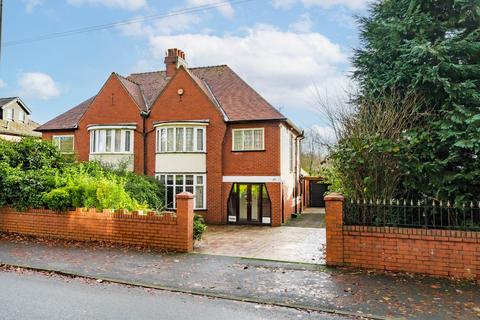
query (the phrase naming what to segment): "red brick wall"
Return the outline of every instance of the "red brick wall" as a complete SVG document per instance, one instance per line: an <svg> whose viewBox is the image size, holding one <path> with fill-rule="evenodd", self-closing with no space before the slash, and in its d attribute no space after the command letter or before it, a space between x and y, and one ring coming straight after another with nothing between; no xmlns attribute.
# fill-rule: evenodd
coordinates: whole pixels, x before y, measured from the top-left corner
<svg viewBox="0 0 480 320"><path fill-rule="evenodd" d="M239 124L230 124L225 135L225 143L223 149L224 156L223 159L224 175L228 176L243 175L251 175L280 176L280 130L278 122L257 122L259 123ZM265 147L265 151L258 151L236 152L232 152L232 129L239 129L242 128L264 128Z"/></svg>
<svg viewBox="0 0 480 320"><path fill-rule="evenodd" d="M115 243L140 245L182 252L193 251L193 200L191 194L179 194L177 198L177 213L175 217L168 212L161 216L152 214L146 215L99 212L92 210L84 212L80 210L67 212L56 212L48 210L33 209L23 213L10 208L0 208L0 231L4 232L17 233L36 236L43 236L84 241L102 241Z"/></svg>
<svg viewBox="0 0 480 320"><path fill-rule="evenodd" d="M437 276L470 279L480 279L480 232L474 232L443 230L432 230L405 228L355 226L342 226L342 200L332 198L326 197L327 265L341 265L372 269L418 273Z"/></svg>

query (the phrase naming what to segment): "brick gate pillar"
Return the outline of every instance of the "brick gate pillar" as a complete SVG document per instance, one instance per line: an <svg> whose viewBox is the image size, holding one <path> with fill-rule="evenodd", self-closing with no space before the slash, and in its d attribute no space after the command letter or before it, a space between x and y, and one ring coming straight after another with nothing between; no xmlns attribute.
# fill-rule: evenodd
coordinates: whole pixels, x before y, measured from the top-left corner
<svg viewBox="0 0 480 320"><path fill-rule="evenodd" d="M181 248L180 252L181 251L189 252L193 250L193 220L194 212L193 195L187 192L183 192L176 195L177 219L178 226L179 228L178 232L182 233L180 244Z"/></svg>
<svg viewBox="0 0 480 320"><path fill-rule="evenodd" d="M344 196L337 193L332 193L324 197L326 210L326 214L325 218L326 222L326 264L330 266L340 266L344 264L344 248L343 225L343 210Z"/></svg>

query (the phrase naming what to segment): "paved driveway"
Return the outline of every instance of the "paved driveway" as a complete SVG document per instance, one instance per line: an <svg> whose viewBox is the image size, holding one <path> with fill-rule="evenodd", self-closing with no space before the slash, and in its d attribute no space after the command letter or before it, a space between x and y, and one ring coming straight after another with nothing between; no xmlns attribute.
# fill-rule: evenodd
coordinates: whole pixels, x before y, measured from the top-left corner
<svg viewBox="0 0 480 320"><path fill-rule="evenodd" d="M279 227L241 226L226 225L222 226L218 226L210 225L201 242L196 244L195 252L206 254L232 256L307 263L324 263L325 231L323 227L324 215L314 210L304 214L297 222L293 220L285 226Z"/></svg>

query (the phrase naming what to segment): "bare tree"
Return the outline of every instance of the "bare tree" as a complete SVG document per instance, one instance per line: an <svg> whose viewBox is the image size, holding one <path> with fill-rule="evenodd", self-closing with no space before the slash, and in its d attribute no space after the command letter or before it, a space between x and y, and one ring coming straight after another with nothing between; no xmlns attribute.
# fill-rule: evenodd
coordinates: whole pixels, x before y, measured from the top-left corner
<svg viewBox="0 0 480 320"><path fill-rule="evenodd" d="M398 192L402 177L406 174L401 168L399 161L401 143L405 133L421 120L426 115L417 112L417 108L422 102L415 96L402 97L395 93L382 94L377 97L359 97L358 95L345 93L344 97L330 97L320 94L317 90L317 110L328 122L335 134L336 142L328 145L329 151L335 160L333 164L340 180L342 191L356 197L366 197L380 199L391 198Z"/></svg>

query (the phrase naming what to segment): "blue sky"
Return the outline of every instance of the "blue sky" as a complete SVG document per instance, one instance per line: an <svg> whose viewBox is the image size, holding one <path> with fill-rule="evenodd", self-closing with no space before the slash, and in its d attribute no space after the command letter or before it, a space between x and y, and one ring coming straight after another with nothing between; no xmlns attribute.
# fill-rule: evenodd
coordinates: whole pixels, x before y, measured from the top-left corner
<svg viewBox="0 0 480 320"><path fill-rule="evenodd" d="M7 45L10 42L68 30L154 15L159 15L224 1L220 0L191 0L171 1L149 0L4 0L3 48L0 65L0 96L20 96L33 111L33 120L45 122L96 93L113 70L125 76L133 72L151 71L164 69L163 58L166 48L177 47L185 51L190 66L228 64L268 100L299 125L305 128L317 125L321 127L326 125L315 110L315 87L324 95L333 96L340 94L349 84L347 76L350 70L349 59L353 48L358 46L358 32L353 16L366 14L367 0L254 0L222 5L221 7L119 26L109 29L40 41L28 42L16 45Z"/></svg>

